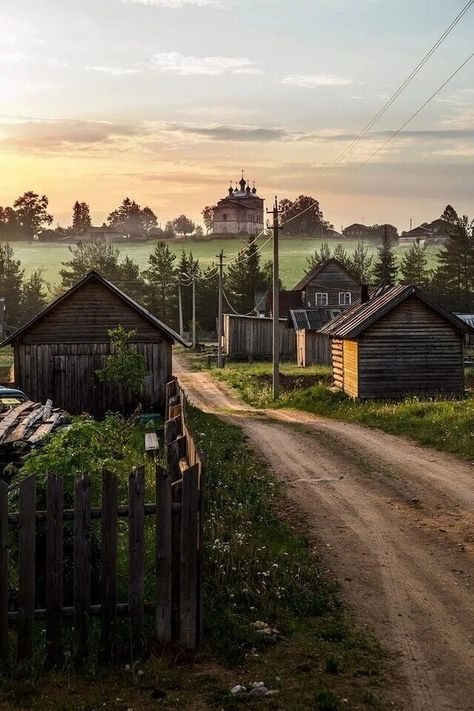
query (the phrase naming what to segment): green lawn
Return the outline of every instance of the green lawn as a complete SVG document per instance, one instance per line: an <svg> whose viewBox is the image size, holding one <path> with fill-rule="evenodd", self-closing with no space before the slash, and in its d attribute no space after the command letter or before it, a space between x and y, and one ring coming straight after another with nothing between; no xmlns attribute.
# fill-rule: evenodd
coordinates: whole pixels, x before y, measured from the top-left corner
<svg viewBox="0 0 474 711"><path fill-rule="evenodd" d="M61 262L69 258L68 246L63 244L59 245L48 243L19 243L12 243L16 258L21 260L23 266L28 273L37 268L42 269L45 279L52 285L58 284ZM332 249L338 244L338 240L287 238L283 237L280 244L282 281L286 288L293 288L302 277L305 271L307 257L326 240ZM244 244L246 240L234 239L222 239L218 240L188 241L170 241L169 246L178 255L182 249L191 250L204 266L212 264L221 249L226 254L234 253ZM154 248L154 242L118 246L121 252L128 255L144 268L150 253ZM428 247L428 265L434 267L437 247ZM261 252L263 260L272 259L272 245L270 241ZM352 240L348 240L343 242L348 252L352 252L358 242ZM403 254L406 247L396 249L399 255ZM262 237L258 242L262 245L266 238ZM370 247L370 252L375 253L375 247ZM234 259L235 255L228 258Z"/></svg>
<svg viewBox="0 0 474 711"><path fill-rule="evenodd" d="M442 399L425 400L417 398L410 398L400 402L387 400L360 402L351 400L341 392L330 389L331 377L330 367L320 366L302 369L294 365L282 365L282 394L277 404L273 403L271 395L271 363L262 363L250 365L230 363L223 371L213 370L214 375L235 389L245 402L260 407L294 408L335 419L356 422L391 433L409 437L419 442L460 456L470 461L474 461L474 399L472 395L474 383L471 370L466 370L466 383L471 389L465 399L457 400Z"/></svg>

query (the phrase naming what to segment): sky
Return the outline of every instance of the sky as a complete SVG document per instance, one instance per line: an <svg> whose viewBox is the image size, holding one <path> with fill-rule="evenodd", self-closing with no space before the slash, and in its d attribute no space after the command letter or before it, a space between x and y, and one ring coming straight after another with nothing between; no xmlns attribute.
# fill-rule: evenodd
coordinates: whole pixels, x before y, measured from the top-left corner
<svg viewBox="0 0 474 711"><path fill-rule="evenodd" d="M55 221L68 226L74 200L89 202L94 223L99 225L126 195L153 209L161 224L183 212L199 222L202 208L225 196L230 180L239 181L242 168L270 207L274 196L293 198L302 193L318 197L325 216L339 229L353 222L396 224L401 230L439 216L448 201L461 213L473 214L474 156L474 58L401 134L361 167L362 163L431 96L473 51L474 5L417 76L366 137L336 165L339 154L378 111L466 4L463 0L153 0L0 0L0 205L7 205L27 189L48 195Z"/></svg>

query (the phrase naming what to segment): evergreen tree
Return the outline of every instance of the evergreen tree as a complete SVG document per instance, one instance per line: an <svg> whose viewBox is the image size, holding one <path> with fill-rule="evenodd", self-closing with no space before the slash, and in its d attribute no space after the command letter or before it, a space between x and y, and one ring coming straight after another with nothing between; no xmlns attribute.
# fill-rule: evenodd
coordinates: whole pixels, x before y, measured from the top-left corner
<svg viewBox="0 0 474 711"><path fill-rule="evenodd" d="M234 308L240 313L244 314L250 312L253 308L255 304L255 296L256 292L265 289L265 283L261 268L260 267L260 257L259 250L254 237L249 237L248 241L245 247L240 250L235 261L229 264L227 276L227 283Z"/></svg>
<svg viewBox="0 0 474 711"><path fill-rule="evenodd" d="M349 271L351 270L351 259L344 246L338 243L334 250L332 257L340 263L344 267Z"/></svg>
<svg viewBox="0 0 474 711"><path fill-rule="evenodd" d="M412 244L403 256L400 265L400 284L412 284L422 289L426 289L430 281L430 274L427 265L426 247L418 244Z"/></svg>
<svg viewBox="0 0 474 711"><path fill-rule="evenodd" d="M320 249L316 249L313 254L306 258L307 265L306 272L308 273L312 271L316 268L322 263L331 257L331 250L327 242L322 242Z"/></svg>
<svg viewBox="0 0 474 711"><path fill-rule="evenodd" d="M214 264L203 270L201 277L197 284L197 291L196 295L197 307L197 320L204 331L213 332L217 332L218 300L218 296L219 276ZM224 301L224 311L226 310Z"/></svg>
<svg viewBox="0 0 474 711"><path fill-rule="evenodd" d="M265 290L272 289L273 285L273 260L268 260L263 264L262 271L262 276ZM283 288L283 284L281 278L279 278L279 289L282 290Z"/></svg>
<svg viewBox="0 0 474 711"><path fill-rule="evenodd" d="M388 230L386 227L383 234L381 246L377 248L378 257L374 267L374 279L378 284L389 285L394 285L396 281L398 268L391 238Z"/></svg>
<svg viewBox="0 0 474 711"><path fill-rule="evenodd" d="M118 272L116 284L121 289L140 304L144 304L147 299L147 295L148 291L147 286L140 272L139 265L126 255L123 260L118 266Z"/></svg>
<svg viewBox="0 0 474 711"><path fill-rule="evenodd" d="M22 324L22 290L24 277L24 273L19 260L15 260L13 250L9 244L0 244L0 295L5 298L5 317L8 330L11 331Z"/></svg>
<svg viewBox="0 0 474 711"><path fill-rule="evenodd" d="M373 265L373 256L369 254L369 249L365 246L363 242L358 242L350 261L350 271L355 280L360 284L370 284L372 279Z"/></svg>
<svg viewBox="0 0 474 711"><path fill-rule="evenodd" d="M438 296L447 302L450 307L456 310L471 312L474 308L474 234L473 230L474 224L466 215L456 220L450 235L438 255L438 267L436 271L434 282Z"/></svg>
<svg viewBox="0 0 474 711"><path fill-rule="evenodd" d="M72 228L76 233L83 233L91 227L90 209L88 204L84 202L80 202L76 201L73 207L73 211Z"/></svg>
<svg viewBox="0 0 474 711"><path fill-rule="evenodd" d="M76 283L85 276L89 271L94 270L98 272L107 279L115 283L119 282L120 274L120 253L118 249L112 245L99 242L93 242L89 243L80 243L74 246L69 246L69 251L72 256L69 261L61 262L64 268L60 270L62 282L62 286L67 288Z"/></svg>
<svg viewBox="0 0 474 711"><path fill-rule="evenodd" d="M176 327L177 321L177 272L175 266L176 255L172 253L168 246L165 242L160 241L157 244L154 251L150 256L148 262L148 269L143 273L148 285L148 306L155 315L166 324Z"/></svg>
<svg viewBox="0 0 474 711"><path fill-rule="evenodd" d="M21 320L24 324L41 312L47 303L47 297L45 287L45 283L40 270L35 270L31 275L24 280L21 290Z"/></svg>
<svg viewBox="0 0 474 711"><path fill-rule="evenodd" d="M192 317L192 285L186 286L192 277L199 278L199 261L194 259L192 253L187 254L184 250L182 250L177 268L177 272L181 277L181 291L183 318L183 322L185 330L189 330L191 325ZM198 280L196 289L200 289L200 284ZM198 300L196 295L196 302Z"/></svg>

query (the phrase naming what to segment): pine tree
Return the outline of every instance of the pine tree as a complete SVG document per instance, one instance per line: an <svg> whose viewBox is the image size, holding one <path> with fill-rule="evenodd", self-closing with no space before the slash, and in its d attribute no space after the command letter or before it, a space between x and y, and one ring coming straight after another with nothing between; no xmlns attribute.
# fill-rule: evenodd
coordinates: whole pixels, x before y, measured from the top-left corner
<svg viewBox="0 0 474 711"><path fill-rule="evenodd" d="M372 279L373 267L373 256L369 254L369 249L365 246L363 242L358 242L356 247L350 260L349 270L356 281L360 284L370 284Z"/></svg>
<svg viewBox="0 0 474 711"><path fill-rule="evenodd" d="M42 276L41 270L35 270L31 275L24 280L21 291L21 319L23 323L27 322L38 314L47 304L47 299L44 280Z"/></svg>
<svg viewBox="0 0 474 711"><path fill-rule="evenodd" d="M340 263L344 267L350 272L351 266L351 259L344 246L340 244L337 244L332 255L332 257Z"/></svg>
<svg viewBox="0 0 474 711"><path fill-rule="evenodd" d="M198 279L199 275L199 261L193 258L192 252L186 253L185 250L182 250L177 268L178 275L181 275L181 291L183 318L183 323L186 331L190 328L192 319L192 284L188 284L192 278ZM196 289L199 290L200 285L198 280ZM198 301L197 295L196 300Z"/></svg>
<svg viewBox="0 0 474 711"><path fill-rule="evenodd" d="M374 278L377 283L381 285L394 285L396 281L398 269L395 255L388 229L386 227L383 234L381 246L377 248L378 257L374 267Z"/></svg>
<svg viewBox="0 0 474 711"><path fill-rule="evenodd" d="M118 266L118 274L116 284L121 289L127 294L141 304L145 303L147 296L147 286L141 274L139 265L126 255Z"/></svg>
<svg viewBox="0 0 474 711"><path fill-rule="evenodd" d="M19 260L15 260L13 250L9 244L0 244L0 294L5 300L5 315L7 327L10 331L21 325L22 317L21 297L24 277L24 273Z"/></svg>
<svg viewBox="0 0 474 711"><path fill-rule="evenodd" d="M438 255L438 265L434 281L437 286L438 296L446 299L448 303L453 309L471 312L474 308L474 222L464 215L454 224L450 235Z"/></svg>
<svg viewBox="0 0 474 711"><path fill-rule="evenodd" d="M234 308L241 313L245 314L251 311L255 304L255 298L256 292L265 288L265 282L260 265L260 258L259 249L253 237L249 237L248 242L244 248L240 250L235 262L229 264L227 276L227 281L228 287Z"/></svg>
<svg viewBox="0 0 474 711"><path fill-rule="evenodd" d="M214 263L202 272L202 278L198 281L196 297L197 305L197 320L204 331L213 332L217 331L218 301L218 295L219 277Z"/></svg>
<svg viewBox="0 0 474 711"><path fill-rule="evenodd" d="M81 279L91 270L97 271L104 277L115 283L119 281L120 275L120 253L118 249L110 244L105 244L98 242L93 242L89 243L80 243L77 245L68 247L72 256L70 260L62 262L64 268L59 271L62 279L62 286L68 288Z"/></svg>
<svg viewBox="0 0 474 711"><path fill-rule="evenodd" d="M418 244L412 244L403 256L400 265L400 284L412 284L424 290L428 287L430 280L430 274L427 265L426 247Z"/></svg>
<svg viewBox="0 0 474 711"><path fill-rule="evenodd" d="M306 258L307 265L306 272L308 273L312 271L316 268L322 263L331 257L331 250L327 242L322 242L320 249L316 249L313 254Z"/></svg>
<svg viewBox="0 0 474 711"><path fill-rule="evenodd" d="M151 311L161 320L167 324L176 327L177 321L177 271L175 267L175 263L176 257L165 242L160 241L157 244L154 251L150 256L148 262L148 269L143 273L148 285L148 295L147 304Z"/></svg>
<svg viewBox="0 0 474 711"><path fill-rule="evenodd" d="M76 233L83 233L91 227L90 209L88 204L84 202L80 202L76 201L73 207L73 211L72 228Z"/></svg>

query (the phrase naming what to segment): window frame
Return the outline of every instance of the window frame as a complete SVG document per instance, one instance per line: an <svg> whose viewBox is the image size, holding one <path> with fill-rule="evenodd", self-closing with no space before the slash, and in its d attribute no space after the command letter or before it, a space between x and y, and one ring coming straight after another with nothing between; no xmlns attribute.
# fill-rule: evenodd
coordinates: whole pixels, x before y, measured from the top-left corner
<svg viewBox="0 0 474 711"><path fill-rule="evenodd" d="M352 292L348 291L344 292L339 292L338 296L338 300L339 306L348 306L352 305Z"/></svg>
<svg viewBox="0 0 474 711"><path fill-rule="evenodd" d="M329 304L329 293L327 292L315 292L315 306L327 307ZM318 297L325 297L323 301L323 299L318 299Z"/></svg>

